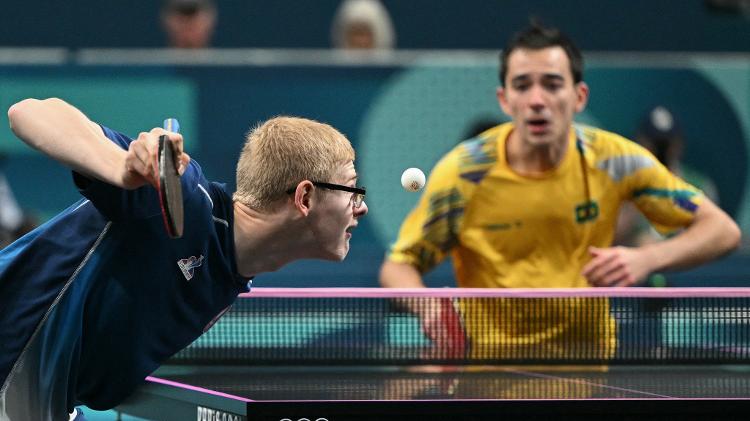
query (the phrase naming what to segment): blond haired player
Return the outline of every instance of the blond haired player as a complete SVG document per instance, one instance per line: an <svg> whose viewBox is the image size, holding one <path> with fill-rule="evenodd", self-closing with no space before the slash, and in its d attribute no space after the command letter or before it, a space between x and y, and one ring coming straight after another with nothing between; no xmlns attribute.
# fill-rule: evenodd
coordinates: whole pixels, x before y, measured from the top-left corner
<svg viewBox="0 0 750 421"><path fill-rule="evenodd" d="M240 293L248 291L252 277L277 269L297 259L312 258L340 261L347 255L352 231L367 212L363 189L356 188L355 154L348 140L331 126L302 118L278 117L260 124L249 133L237 165L237 191L232 195L224 185L206 180L199 165L182 152L182 136L157 128L132 138L90 121L83 113L60 99L26 100L12 106L8 113L13 133L34 148L72 168L74 181L83 198L54 218L0 252L0 385L0 420L62 420L72 412L78 421L84 417L74 407L82 403L97 410L114 407L134 390L161 362L194 341L224 313ZM170 239L164 228L153 176L159 135L166 134L178 145L185 221L182 239Z"/></svg>

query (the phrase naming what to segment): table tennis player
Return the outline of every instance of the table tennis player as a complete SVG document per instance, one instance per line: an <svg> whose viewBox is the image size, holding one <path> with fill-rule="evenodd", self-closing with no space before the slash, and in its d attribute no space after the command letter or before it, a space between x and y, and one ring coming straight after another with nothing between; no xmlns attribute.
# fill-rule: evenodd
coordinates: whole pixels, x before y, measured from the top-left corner
<svg viewBox="0 0 750 421"><path fill-rule="evenodd" d="M131 393L159 364L205 332L232 304L238 294L249 290L253 276L278 269L293 260L311 258L340 261L347 255L352 231L367 212L363 189L356 187L355 153L349 141L332 126L301 118L277 117L255 127L247 137L237 165L237 191L231 194L224 185L206 180L199 165L184 152L180 134L157 127L132 138L90 121L81 111L60 99L26 99L12 106L7 113L13 133L31 147L73 169L73 180L83 198L0 253L0 420L42 420L85 419L77 404L97 409L112 408ZM169 235L159 193L159 136L166 136L175 151L173 157L180 183L182 202L165 205L182 207L184 228L179 239Z"/></svg>
<svg viewBox="0 0 750 421"><path fill-rule="evenodd" d="M455 147L433 169L419 203L404 221L397 240L381 268L380 282L384 287L424 287L422 275L447 257L452 256L458 286L486 288L563 288L632 286L640 282L652 272L693 266L720 257L738 246L741 233L733 220L697 189L670 173L650 152L631 141L601 129L575 124L572 119L585 108L590 90L583 80L583 58L577 47L561 31L535 23L513 37L501 54L500 86L497 90L498 105L513 119ZM531 347L541 358L567 358L572 351L557 346L578 335L593 342L591 359L605 359L613 353L615 327L605 303L593 310L584 301L549 302L540 307L525 306L531 302L521 301L499 305L478 302L470 309L460 309L461 315L474 314L472 320L463 320L473 356L501 356L506 352ZM667 239L638 248L611 247L619 206L630 200ZM439 308L420 307L423 325L431 338L457 337L442 329L446 303ZM454 339L456 348L467 346Z"/></svg>

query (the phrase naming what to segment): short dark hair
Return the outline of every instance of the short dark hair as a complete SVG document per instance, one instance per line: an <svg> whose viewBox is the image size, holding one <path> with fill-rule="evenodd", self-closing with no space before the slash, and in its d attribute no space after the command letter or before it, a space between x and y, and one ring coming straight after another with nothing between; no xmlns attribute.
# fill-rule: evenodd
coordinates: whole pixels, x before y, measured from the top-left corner
<svg viewBox="0 0 750 421"><path fill-rule="evenodd" d="M213 0L163 0L162 7L164 12L188 16L192 16L203 10L214 9L215 7Z"/></svg>
<svg viewBox="0 0 750 421"><path fill-rule="evenodd" d="M562 48L566 53L569 59L571 72L575 84L583 81L583 58L581 53L577 46L563 33L558 28L545 27L539 23L532 21L530 26L514 35L500 54L500 84L505 87L505 79L508 69L508 59L511 53L517 49L527 49L536 50L558 46Z"/></svg>

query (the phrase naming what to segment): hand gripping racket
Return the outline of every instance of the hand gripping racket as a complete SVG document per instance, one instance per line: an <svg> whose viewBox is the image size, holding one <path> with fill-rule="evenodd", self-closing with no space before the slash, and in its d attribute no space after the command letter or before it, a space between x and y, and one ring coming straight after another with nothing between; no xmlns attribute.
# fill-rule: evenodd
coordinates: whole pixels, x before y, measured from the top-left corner
<svg viewBox="0 0 750 421"><path fill-rule="evenodd" d="M157 170L158 170L157 178L158 182L157 189L159 196L161 210L164 223L167 233L170 238L181 238L183 234L183 225L184 219L183 208L182 191L180 177L178 172L179 162L176 158L173 143L166 135L161 135L159 138ZM179 132L179 124L177 120L173 118L169 118L164 121L163 126L164 129L175 133Z"/></svg>
<svg viewBox="0 0 750 421"><path fill-rule="evenodd" d="M467 346L466 333L461 316L457 307L458 303L449 298L439 298L433 301L428 313L422 316L421 324L424 333L432 342L432 346L426 349L421 357L426 360L438 360L442 362L455 362L466 358Z"/></svg>

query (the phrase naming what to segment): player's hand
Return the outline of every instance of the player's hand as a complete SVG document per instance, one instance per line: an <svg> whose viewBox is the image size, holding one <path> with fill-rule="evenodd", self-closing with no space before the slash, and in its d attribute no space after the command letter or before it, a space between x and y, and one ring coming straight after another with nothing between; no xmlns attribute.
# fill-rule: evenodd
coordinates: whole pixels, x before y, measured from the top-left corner
<svg viewBox="0 0 750 421"><path fill-rule="evenodd" d="M583 267L582 274L593 287L622 287L631 286L645 279L651 271L649 258L642 249L623 247L602 248L589 247L589 252L593 258Z"/></svg>
<svg viewBox="0 0 750 421"><path fill-rule="evenodd" d="M182 175L189 164L190 158L188 154L184 152L183 145L183 138L179 133L169 132L161 128L155 128L148 132L143 132L139 134L138 138L132 141L127 152L125 163L125 170L122 179L124 188L133 189L149 184L156 186L158 182L158 140L160 135L167 135L173 143L176 156L176 162L179 162L178 174Z"/></svg>
<svg viewBox="0 0 750 421"><path fill-rule="evenodd" d="M427 298L424 306L419 309L418 313L424 334L434 343L422 358L428 359L461 359L465 357L466 345L466 336L460 316L454 307L452 301L448 298Z"/></svg>

